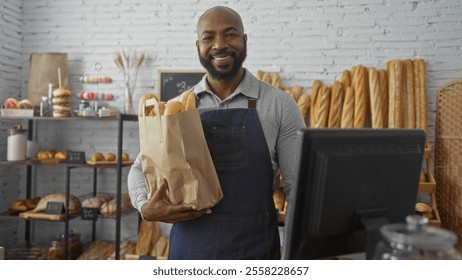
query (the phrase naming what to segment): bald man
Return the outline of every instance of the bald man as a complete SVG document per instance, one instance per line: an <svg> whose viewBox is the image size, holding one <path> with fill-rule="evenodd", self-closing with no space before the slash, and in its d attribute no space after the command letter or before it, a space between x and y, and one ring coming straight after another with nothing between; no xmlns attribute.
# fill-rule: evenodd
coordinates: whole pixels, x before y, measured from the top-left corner
<svg viewBox="0 0 462 280"><path fill-rule="evenodd" d="M167 184L162 185L148 202L139 155L130 171L128 181L128 187L132 202L146 220L173 223L170 236L169 259L280 259L280 244L277 220L277 215L272 196L275 171L280 168L288 195L294 183L294 172L296 153L297 131L306 126L295 101L288 94L259 80L243 66L247 53L247 39L241 17L236 11L227 7L217 6L208 10L200 16L197 25L197 37L196 44L200 61L207 73L203 78L192 90L196 96L205 136L220 182L224 197L213 209L197 210L191 205L171 205L166 198Z"/></svg>

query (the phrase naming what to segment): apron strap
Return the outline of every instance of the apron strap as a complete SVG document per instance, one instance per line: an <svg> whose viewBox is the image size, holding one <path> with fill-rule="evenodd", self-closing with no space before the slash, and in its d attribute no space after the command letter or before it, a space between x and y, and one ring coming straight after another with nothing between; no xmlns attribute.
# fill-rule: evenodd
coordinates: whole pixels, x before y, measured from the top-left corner
<svg viewBox="0 0 462 280"><path fill-rule="evenodd" d="M258 100L254 99L250 99L249 97L248 102L248 108L251 109L256 109L256 101Z"/></svg>

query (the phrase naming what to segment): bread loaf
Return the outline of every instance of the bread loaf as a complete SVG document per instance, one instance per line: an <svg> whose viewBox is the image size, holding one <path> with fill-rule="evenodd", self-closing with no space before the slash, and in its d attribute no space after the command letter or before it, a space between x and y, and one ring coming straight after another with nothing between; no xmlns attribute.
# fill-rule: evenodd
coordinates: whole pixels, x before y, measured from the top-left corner
<svg viewBox="0 0 462 280"><path fill-rule="evenodd" d="M11 203L10 210L13 212L23 212L28 210L28 208L24 200L16 200Z"/></svg>
<svg viewBox="0 0 462 280"><path fill-rule="evenodd" d="M271 85L275 87L279 87L280 83L280 75L277 73L275 73L271 78Z"/></svg>
<svg viewBox="0 0 462 280"><path fill-rule="evenodd" d="M178 100L171 100L165 105L165 109L163 114L166 116L172 115L178 113L180 113L184 111L184 107L182 103Z"/></svg>
<svg viewBox="0 0 462 280"><path fill-rule="evenodd" d="M332 84L331 88L331 92L330 105L329 112L328 123L327 127L332 128L340 128L341 122L342 111L344 95L343 86L341 82L337 81L336 81Z"/></svg>
<svg viewBox="0 0 462 280"><path fill-rule="evenodd" d="M342 83L344 89L345 89L350 86L351 86L351 72L348 70L344 70L342 73L341 79L341 83Z"/></svg>
<svg viewBox="0 0 462 280"><path fill-rule="evenodd" d="M413 62L414 76L415 98L416 124L416 128L424 130L428 134L428 111L427 106L428 106L426 69L426 65L424 59L418 59Z"/></svg>
<svg viewBox="0 0 462 280"><path fill-rule="evenodd" d="M415 100L414 83L414 79L413 62L410 60L406 60L403 62L404 82L403 90L404 96L404 125L403 123L404 128L415 128L416 123L415 120L416 115L415 114Z"/></svg>
<svg viewBox="0 0 462 280"><path fill-rule="evenodd" d="M303 117L304 118L305 118L310 107L311 102L310 100L310 96L307 94L302 94L299 98L297 102L297 104Z"/></svg>
<svg viewBox="0 0 462 280"><path fill-rule="evenodd" d="M417 202L415 206L415 213L422 216L429 218L427 219L432 219L433 217L433 211L431 207L427 204L422 202Z"/></svg>
<svg viewBox="0 0 462 280"><path fill-rule="evenodd" d="M41 198L40 196L37 196L33 198L25 199L24 201L27 207L27 210L31 210L35 208L36 208L37 205Z"/></svg>
<svg viewBox="0 0 462 280"><path fill-rule="evenodd" d="M113 242L106 241L100 240L94 240L90 245L77 259L80 260L104 260L108 258L112 253L114 250L114 246Z"/></svg>
<svg viewBox="0 0 462 280"><path fill-rule="evenodd" d="M312 86L311 91L311 95L310 117L310 127L314 127L315 125L315 115L317 114L316 109L317 111L316 105L316 101L318 93L319 90L322 85L322 82L318 80L314 80Z"/></svg>
<svg viewBox="0 0 462 280"><path fill-rule="evenodd" d="M97 196L86 199L82 202L82 207L95 208L96 208L100 209L103 204L112 200L112 196L108 194L98 194Z"/></svg>
<svg viewBox="0 0 462 280"><path fill-rule="evenodd" d="M257 70L256 74L257 78L257 79L262 80L264 72L260 70Z"/></svg>
<svg viewBox="0 0 462 280"><path fill-rule="evenodd" d="M32 211L36 213L39 212L44 212L48 202L62 202L65 207L66 199L66 194L64 193L53 193L51 194L45 195L45 196L41 198L37 205ZM79 199L75 196L73 194L69 194L69 204L68 208L69 214L74 214L81 210L81 203Z"/></svg>
<svg viewBox="0 0 462 280"><path fill-rule="evenodd" d="M364 128L366 124L366 120L368 109L368 100L367 85L368 81L367 76L367 68L359 64L355 69L353 81L353 86L355 95L354 116L354 121L353 128Z"/></svg>
<svg viewBox="0 0 462 280"><path fill-rule="evenodd" d="M390 69L388 74L389 78L388 80L389 86L389 103L388 126L390 128L404 128L404 109L403 102L404 104L403 83L403 66L401 60L395 60L390 62Z"/></svg>
<svg viewBox="0 0 462 280"><path fill-rule="evenodd" d="M342 128L353 128L354 122L354 116L355 100L355 96L354 89L351 87L347 87L345 90L345 94L343 106L342 110L341 127Z"/></svg>
<svg viewBox="0 0 462 280"><path fill-rule="evenodd" d="M282 188L278 188L273 191L273 199L275 206L275 208L279 211L284 211L284 205L286 198L286 196L284 191Z"/></svg>
<svg viewBox="0 0 462 280"><path fill-rule="evenodd" d="M315 107L316 112L314 116L314 128L323 128L327 127L329 112L331 93L330 88L329 88L325 86L321 86L321 87L318 91L316 104Z"/></svg>
<svg viewBox="0 0 462 280"><path fill-rule="evenodd" d="M384 121L383 120L383 115L382 111L384 110L383 102L386 101L382 99L380 88L380 83L379 76L377 70L372 66L369 70L369 85L370 91L371 113L371 128L383 128Z"/></svg>
<svg viewBox="0 0 462 280"><path fill-rule="evenodd" d="M385 69L381 69L378 74L379 81L380 97L382 101L381 102L383 105L382 111L383 127L386 128L388 127L388 101L388 77L387 72Z"/></svg>
<svg viewBox="0 0 462 280"><path fill-rule="evenodd" d="M167 244L169 243L169 239L167 235L161 235L153 247L153 248L150 253L151 256L156 256L160 257L164 256L165 251L167 248Z"/></svg>
<svg viewBox="0 0 462 280"><path fill-rule="evenodd" d="M154 245L157 241L159 237L159 226L157 222L150 222L143 219L140 223L137 240L135 248L135 253L139 255L149 255Z"/></svg>
<svg viewBox="0 0 462 280"><path fill-rule="evenodd" d="M104 160L107 161L116 161L116 155L114 153L110 152L108 153L106 153L104 157Z"/></svg>
<svg viewBox="0 0 462 280"><path fill-rule="evenodd" d="M184 111L188 111L194 109L196 109L197 104L196 103L196 97L195 93L189 90L184 92L180 95L179 101L183 104L184 110Z"/></svg>
<svg viewBox="0 0 462 280"><path fill-rule="evenodd" d="M271 84L271 77L270 73L266 72L264 73L263 73L262 77L262 81L268 84Z"/></svg>
<svg viewBox="0 0 462 280"><path fill-rule="evenodd" d="M145 102L150 99L155 98L159 101L158 97L155 94L151 93L147 93L143 95L142 95L139 102L139 106L138 115L141 116L148 116L152 113L154 109L153 106L151 106L145 107Z"/></svg>
<svg viewBox="0 0 462 280"><path fill-rule="evenodd" d="M99 152L95 152L91 157L91 160L96 162L99 161L104 161L105 158L104 158L103 154Z"/></svg>
<svg viewBox="0 0 462 280"><path fill-rule="evenodd" d="M303 90L301 86L297 85L293 86L291 90L293 94L293 97L296 102L298 102L299 99L303 93Z"/></svg>

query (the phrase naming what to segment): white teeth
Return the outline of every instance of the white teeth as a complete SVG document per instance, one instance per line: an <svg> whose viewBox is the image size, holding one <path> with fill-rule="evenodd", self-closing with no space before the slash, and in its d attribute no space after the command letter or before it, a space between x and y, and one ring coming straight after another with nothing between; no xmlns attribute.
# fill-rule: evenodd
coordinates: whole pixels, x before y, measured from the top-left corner
<svg viewBox="0 0 462 280"><path fill-rule="evenodd" d="M218 61L222 61L227 59L231 57L229 56L225 57L214 57L214 59Z"/></svg>

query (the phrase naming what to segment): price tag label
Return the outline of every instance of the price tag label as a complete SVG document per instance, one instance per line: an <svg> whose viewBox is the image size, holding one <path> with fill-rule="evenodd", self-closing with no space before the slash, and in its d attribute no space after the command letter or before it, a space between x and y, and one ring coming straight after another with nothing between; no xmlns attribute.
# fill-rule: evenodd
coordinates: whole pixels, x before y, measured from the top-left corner
<svg viewBox="0 0 462 280"><path fill-rule="evenodd" d="M99 213L99 209L98 208L90 207L83 207L81 210L81 219L84 220L91 220L96 221L98 217Z"/></svg>
<svg viewBox="0 0 462 280"><path fill-rule="evenodd" d="M59 215L63 214L65 210L64 203L60 202L47 202L47 204L45 210L45 214L55 214Z"/></svg>
<svg viewBox="0 0 462 280"><path fill-rule="evenodd" d="M85 152L75 151L68 151L67 154L66 163L83 164L86 162L85 157Z"/></svg>

